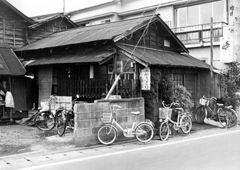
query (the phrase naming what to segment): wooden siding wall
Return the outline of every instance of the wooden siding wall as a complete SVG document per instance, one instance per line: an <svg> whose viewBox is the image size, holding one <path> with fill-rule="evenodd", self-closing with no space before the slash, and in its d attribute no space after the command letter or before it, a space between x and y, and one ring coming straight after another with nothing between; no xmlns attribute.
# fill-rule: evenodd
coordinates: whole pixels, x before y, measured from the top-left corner
<svg viewBox="0 0 240 170"><path fill-rule="evenodd" d="M161 25L156 26L158 25L152 24L154 25L150 25L146 32L144 33L145 28L143 28L126 37L126 38L120 41L122 43L133 45L136 45L155 49L169 51L176 51L176 49L175 45L171 39L168 33L161 33L162 29L161 30ZM168 40L170 43L170 47L168 47L164 46L164 40ZM140 37L142 39L139 41Z"/></svg>
<svg viewBox="0 0 240 170"><path fill-rule="evenodd" d="M2 3L0 1L0 42L4 42L8 43L11 47L15 47L14 48L23 46L25 43L26 35L25 30L26 24L24 20L17 14L12 10Z"/></svg>
<svg viewBox="0 0 240 170"><path fill-rule="evenodd" d="M41 39L50 35L56 32L62 31L71 28L73 28L73 26L63 18L59 18L44 24L36 28L28 29L28 43L31 43L37 40Z"/></svg>

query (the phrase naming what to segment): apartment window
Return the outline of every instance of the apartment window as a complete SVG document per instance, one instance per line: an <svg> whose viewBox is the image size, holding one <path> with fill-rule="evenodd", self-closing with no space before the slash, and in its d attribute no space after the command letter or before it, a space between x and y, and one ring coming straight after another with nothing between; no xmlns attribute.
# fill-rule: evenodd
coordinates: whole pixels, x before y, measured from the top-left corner
<svg viewBox="0 0 240 170"><path fill-rule="evenodd" d="M214 2L197 5L189 6L176 9L177 13L177 26L180 27L191 26L195 25L204 24L210 23L210 18L213 17L213 22L219 22L224 21L224 12L225 14L224 7L224 0L220 0L222 1L216 1Z"/></svg>

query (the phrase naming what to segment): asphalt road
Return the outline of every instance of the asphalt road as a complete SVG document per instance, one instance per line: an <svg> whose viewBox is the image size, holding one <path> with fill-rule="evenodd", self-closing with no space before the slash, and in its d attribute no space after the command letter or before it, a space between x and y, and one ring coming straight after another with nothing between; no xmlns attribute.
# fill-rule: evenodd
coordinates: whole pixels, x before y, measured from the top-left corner
<svg viewBox="0 0 240 170"><path fill-rule="evenodd" d="M22 169L27 170L33 169L44 170L69 170L67 169L76 170L118 170L158 170L162 169L169 170L240 170L240 129L225 130L215 133L189 137L182 137L164 142L153 142L146 145L138 144L130 144L123 147L121 145L112 147L106 147L100 148L98 152L88 156L72 157L71 159L67 159L44 164L40 164L36 166L25 168Z"/></svg>

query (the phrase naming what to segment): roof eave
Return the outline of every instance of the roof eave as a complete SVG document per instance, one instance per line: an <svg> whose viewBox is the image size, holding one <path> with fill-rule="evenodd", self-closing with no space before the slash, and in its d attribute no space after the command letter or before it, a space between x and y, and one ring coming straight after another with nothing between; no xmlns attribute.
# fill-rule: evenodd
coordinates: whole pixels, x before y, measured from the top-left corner
<svg viewBox="0 0 240 170"><path fill-rule="evenodd" d="M1 0L2 2L14 11L22 17L28 22L31 24L34 24L35 22L35 21L28 17L16 8L8 2L5 0Z"/></svg>

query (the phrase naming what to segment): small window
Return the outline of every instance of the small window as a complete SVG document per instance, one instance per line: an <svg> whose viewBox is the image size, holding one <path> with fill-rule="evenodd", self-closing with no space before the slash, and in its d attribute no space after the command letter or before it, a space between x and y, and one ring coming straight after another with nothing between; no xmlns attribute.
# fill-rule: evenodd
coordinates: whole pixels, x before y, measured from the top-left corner
<svg viewBox="0 0 240 170"><path fill-rule="evenodd" d="M107 20L103 20L102 19L101 24L106 23L108 23L112 20L108 19Z"/></svg>
<svg viewBox="0 0 240 170"><path fill-rule="evenodd" d="M168 40L164 40L164 47L170 47L170 41Z"/></svg>

